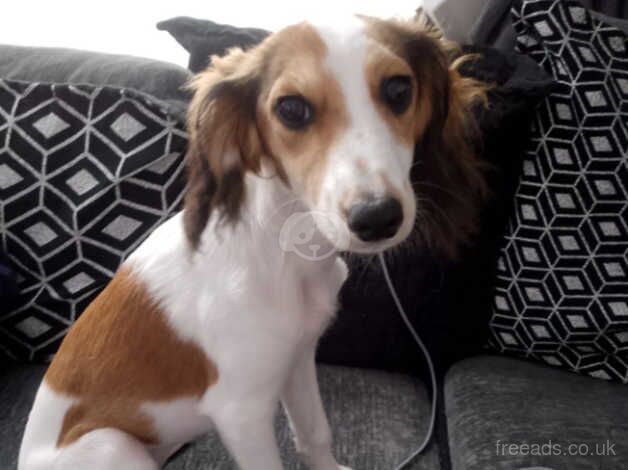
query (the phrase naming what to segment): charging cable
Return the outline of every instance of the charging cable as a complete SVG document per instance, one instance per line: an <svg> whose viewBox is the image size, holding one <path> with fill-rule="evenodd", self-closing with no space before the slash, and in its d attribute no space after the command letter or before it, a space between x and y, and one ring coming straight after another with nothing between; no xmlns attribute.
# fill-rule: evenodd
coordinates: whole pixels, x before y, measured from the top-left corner
<svg viewBox="0 0 628 470"><path fill-rule="evenodd" d="M409 320L392 282L383 254L381 252L378 256L388 288L393 298L399 313L401 317L423 354L428 365L431 381L432 394L431 413L427 432L422 442L418 448L401 463L396 468L396 470L406 470L410 468L409 466L427 447L433 435L435 426L437 408L438 388L434 365L430 353Z"/></svg>

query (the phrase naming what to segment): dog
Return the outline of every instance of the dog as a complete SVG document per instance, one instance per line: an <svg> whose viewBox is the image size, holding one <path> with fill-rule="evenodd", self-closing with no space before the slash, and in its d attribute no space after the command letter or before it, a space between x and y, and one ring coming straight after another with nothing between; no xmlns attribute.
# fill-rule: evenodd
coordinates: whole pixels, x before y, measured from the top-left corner
<svg viewBox="0 0 628 470"><path fill-rule="evenodd" d="M481 188L482 174L472 143L472 108L484 92L481 83L460 76L447 46L426 29L409 22L357 17L338 25L324 26L302 23L278 31L250 50L232 49L224 57L213 57L209 68L192 79L188 122L187 183L183 210L157 228L121 266L109 284L86 309L64 339L39 388L23 435L18 470L152 470L160 468L179 447L214 427L241 469L281 470L282 465L272 429L277 403L282 402L295 436L296 448L311 470L343 470L331 452L331 435L318 388L315 366L316 344L335 313L337 295L348 273L339 251L372 255L399 245L416 231L424 240L450 252L473 229L473 203ZM301 252L305 241L311 255ZM437 223L444 216L450 223Z"/></svg>

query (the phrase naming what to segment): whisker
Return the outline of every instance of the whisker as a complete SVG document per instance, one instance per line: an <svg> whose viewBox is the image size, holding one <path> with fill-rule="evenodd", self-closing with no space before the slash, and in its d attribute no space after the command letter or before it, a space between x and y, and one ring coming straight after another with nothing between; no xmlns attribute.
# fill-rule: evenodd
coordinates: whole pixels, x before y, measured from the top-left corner
<svg viewBox="0 0 628 470"><path fill-rule="evenodd" d="M367 255L367 260L362 269L357 279L356 280L356 284L359 285L371 264L376 255Z"/></svg>
<svg viewBox="0 0 628 470"><path fill-rule="evenodd" d="M453 197L457 200L465 205L470 205L470 203L458 194L446 188L436 184L423 181L412 181L412 185L422 186L426 186L434 188L449 195Z"/></svg>
<svg viewBox="0 0 628 470"><path fill-rule="evenodd" d="M457 226L456 225L446 212L434 202L430 199L424 199L423 202L427 202L430 203L431 207L432 207L438 211L445 221L449 224L451 228L455 228Z"/></svg>

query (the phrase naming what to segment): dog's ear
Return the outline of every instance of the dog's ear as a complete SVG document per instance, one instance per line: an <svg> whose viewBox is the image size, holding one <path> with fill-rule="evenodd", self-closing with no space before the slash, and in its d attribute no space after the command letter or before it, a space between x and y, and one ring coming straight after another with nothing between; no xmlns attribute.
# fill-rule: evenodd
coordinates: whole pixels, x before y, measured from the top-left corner
<svg viewBox="0 0 628 470"><path fill-rule="evenodd" d="M486 104L486 84L470 78L462 77L458 71L459 64L474 57L462 57L456 60L448 60L437 82L431 82L433 102L431 118L423 134L418 140L415 151L415 162L411 176L418 198L430 201L424 211L428 220L422 226L422 234L429 245L441 251L450 258L456 258L461 245L468 241L477 229L480 208L487 195L485 173L486 165L478 158L481 151L481 138L475 116L475 107Z"/></svg>
<svg viewBox="0 0 628 470"><path fill-rule="evenodd" d="M186 157L187 179L183 216L186 235L192 247L197 248L202 234L213 211L218 211L221 221L232 222L236 220L245 195L244 175L248 171L258 172L263 152L263 147L257 124L257 103L261 81L262 66L260 54L255 50L247 52L234 48L223 58L213 57L208 69L195 76L189 86L194 93L188 112L189 145Z"/></svg>

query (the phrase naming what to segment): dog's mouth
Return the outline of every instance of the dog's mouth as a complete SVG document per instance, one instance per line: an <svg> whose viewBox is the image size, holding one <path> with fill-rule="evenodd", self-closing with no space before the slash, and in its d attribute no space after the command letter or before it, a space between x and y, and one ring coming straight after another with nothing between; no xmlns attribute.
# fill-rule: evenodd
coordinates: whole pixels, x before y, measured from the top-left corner
<svg viewBox="0 0 628 470"><path fill-rule="evenodd" d="M404 242L407 238L409 234L409 230L408 233L404 233L398 232L392 237L371 242L366 242L356 237L352 237L348 248L343 251L346 251L361 254L376 254L392 248Z"/></svg>
<svg viewBox="0 0 628 470"><path fill-rule="evenodd" d="M403 217L399 223L391 224L389 220L381 222L381 230L376 233L373 233L367 230L362 230L358 232L352 229L350 224L346 220L339 229L334 230L331 234L322 227L321 231L334 247L337 251L350 252L358 254L376 254L393 248L403 243L410 235L414 222L413 217Z"/></svg>

